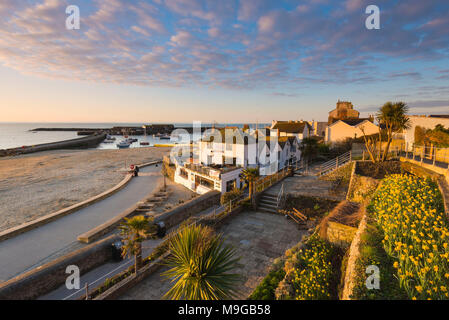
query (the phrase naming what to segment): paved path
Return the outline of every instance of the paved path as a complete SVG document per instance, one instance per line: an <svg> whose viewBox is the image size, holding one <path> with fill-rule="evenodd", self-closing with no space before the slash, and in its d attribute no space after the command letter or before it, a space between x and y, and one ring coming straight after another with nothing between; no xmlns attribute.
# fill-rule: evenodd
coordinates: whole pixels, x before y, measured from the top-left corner
<svg viewBox="0 0 449 320"><path fill-rule="evenodd" d="M340 201L344 200L346 196L347 187L342 187L337 190L333 190L331 181L323 180L318 178L317 174L320 168L318 164L310 167L308 173L304 172L301 174L296 174L290 177L288 177L271 187L265 191L267 194L277 196L283 184L284 187L284 192L293 196L303 196L318 197Z"/></svg>
<svg viewBox="0 0 449 320"><path fill-rule="evenodd" d="M145 174L136 178L133 178L127 186L113 195L101 201L40 227L19 235L13 238L0 242L0 281L5 281L32 268L36 267L56 257L82 246L76 239L78 235L87 231L105 222L132 206L152 192L156 187L161 176L160 171L160 166L149 166L151 167L142 168L141 172Z"/></svg>
<svg viewBox="0 0 449 320"><path fill-rule="evenodd" d="M218 232L223 234L226 244L230 244L236 248L237 254L241 259L239 262L238 267L234 272L242 276L238 285L239 291L238 299L246 299L260 282L267 274L275 258L282 256L286 250L297 244L307 231L303 230L299 230L293 221L282 216L259 212L245 211L230 220L221 227ZM169 268L164 267L159 270L142 281L119 298L127 300L160 300L173 284L169 281L161 276L161 273Z"/></svg>
<svg viewBox="0 0 449 320"><path fill-rule="evenodd" d="M92 291L99 286L104 283L107 278L111 278L115 275L125 270L135 263L133 258L128 258L121 261L110 261L84 274L80 275L80 285L84 287L87 282L89 286L89 291ZM84 295L86 289L82 288L77 290L68 290L64 284L59 287L59 288L40 297L39 300L74 300ZM155 247L161 243L164 239L150 239L143 242L142 245L143 252L142 256L145 257L149 256ZM213 206L193 216L202 217L220 213L225 209L220 206ZM178 226L174 226L167 232L172 232L178 228Z"/></svg>

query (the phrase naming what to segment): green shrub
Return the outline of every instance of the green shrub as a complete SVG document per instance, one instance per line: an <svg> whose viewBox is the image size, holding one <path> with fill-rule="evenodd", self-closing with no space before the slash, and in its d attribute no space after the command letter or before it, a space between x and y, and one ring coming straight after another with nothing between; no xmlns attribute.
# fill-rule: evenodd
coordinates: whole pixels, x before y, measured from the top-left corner
<svg viewBox="0 0 449 320"><path fill-rule="evenodd" d="M223 205L227 204L231 201L239 198L243 195L243 191L239 189L234 189L232 190L223 194L222 195L220 199L220 203Z"/></svg>
<svg viewBox="0 0 449 320"><path fill-rule="evenodd" d="M283 279L285 275L285 271L281 268L279 269L271 270L269 273L256 288L253 292L248 299L253 300L275 300L275 291L278 286L279 282Z"/></svg>

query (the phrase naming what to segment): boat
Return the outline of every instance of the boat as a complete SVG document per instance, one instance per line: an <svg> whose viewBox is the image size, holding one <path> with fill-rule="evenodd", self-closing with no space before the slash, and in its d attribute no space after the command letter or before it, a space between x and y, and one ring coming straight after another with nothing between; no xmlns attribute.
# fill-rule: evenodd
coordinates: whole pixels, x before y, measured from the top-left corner
<svg viewBox="0 0 449 320"><path fill-rule="evenodd" d="M127 142L129 141L124 140L120 142L115 145L120 149L125 148L129 148L129 147L131 143Z"/></svg>
<svg viewBox="0 0 449 320"><path fill-rule="evenodd" d="M141 140L140 145L148 145L151 143L143 141L142 141Z"/></svg>
<svg viewBox="0 0 449 320"><path fill-rule="evenodd" d="M115 137L108 134L106 137L106 140L110 140L113 141L117 139Z"/></svg>
<svg viewBox="0 0 449 320"><path fill-rule="evenodd" d="M128 138L124 140L128 142L131 144L138 141L138 139L134 138Z"/></svg>
<svg viewBox="0 0 449 320"><path fill-rule="evenodd" d="M163 135L159 136L159 139L164 140L169 140L172 138L170 136L166 134L167 135Z"/></svg>

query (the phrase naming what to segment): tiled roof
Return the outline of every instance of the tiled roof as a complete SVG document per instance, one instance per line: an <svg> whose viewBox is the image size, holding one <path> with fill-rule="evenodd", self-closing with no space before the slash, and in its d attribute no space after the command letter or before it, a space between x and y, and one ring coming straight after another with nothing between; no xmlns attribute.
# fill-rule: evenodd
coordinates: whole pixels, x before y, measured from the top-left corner
<svg viewBox="0 0 449 320"><path fill-rule="evenodd" d="M304 130L306 126L310 129L310 125L305 121L301 122L297 121L293 122L283 121L279 121L273 125L271 129L277 129L281 132L292 133L303 133Z"/></svg>

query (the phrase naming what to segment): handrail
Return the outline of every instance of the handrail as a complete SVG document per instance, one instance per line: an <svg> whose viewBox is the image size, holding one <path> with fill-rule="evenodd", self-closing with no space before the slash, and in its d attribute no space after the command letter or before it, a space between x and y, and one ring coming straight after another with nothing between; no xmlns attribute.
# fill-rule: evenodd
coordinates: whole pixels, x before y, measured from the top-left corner
<svg viewBox="0 0 449 320"><path fill-rule="evenodd" d="M334 159L330 160L320 166L321 169L318 175L321 176L329 172L339 168L352 160L352 151L348 151L348 152L338 156Z"/></svg>
<svg viewBox="0 0 449 320"><path fill-rule="evenodd" d="M282 183L280 190L278 194L277 201L277 208L279 208L283 197L284 195L284 184Z"/></svg>

